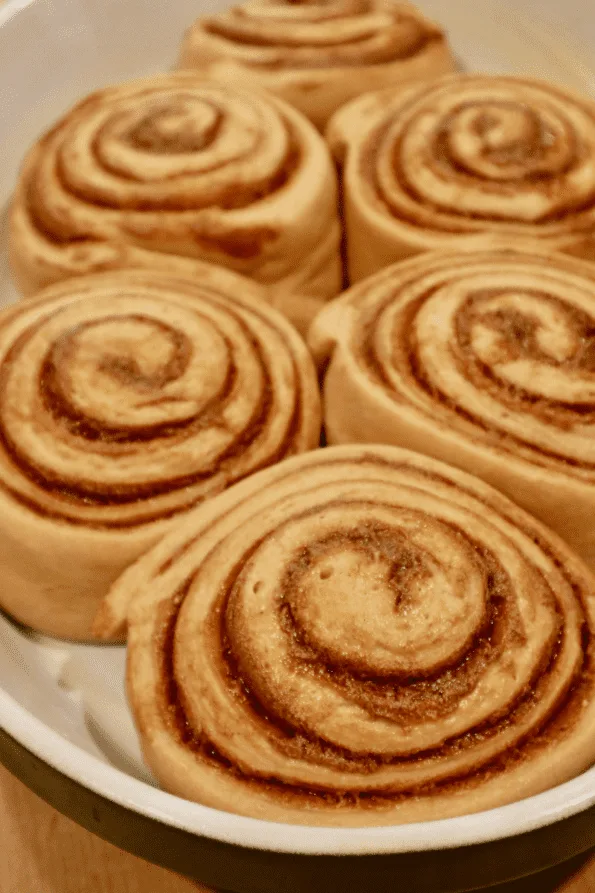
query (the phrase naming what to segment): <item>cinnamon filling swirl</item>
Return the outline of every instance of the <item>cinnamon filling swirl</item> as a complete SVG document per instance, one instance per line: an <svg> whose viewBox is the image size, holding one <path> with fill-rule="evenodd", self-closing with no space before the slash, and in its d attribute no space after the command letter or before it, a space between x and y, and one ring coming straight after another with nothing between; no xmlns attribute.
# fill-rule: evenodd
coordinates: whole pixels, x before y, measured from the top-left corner
<svg viewBox="0 0 595 893"><path fill-rule="evenodd" d="M17 282L25 295L69 276L113 269L151 266L182 275L197 275L196 262L200 259L229 267L269 286L273 304L296 295L321 302L335 295L340 286L339 231L336 204L336 185L326 147L313 128L290 108L275 98L212 82L186 71L100 90L73 108L32 149L24 163L11 213L11 261Z"/></svg>
<svg viewBox="0 0 595 893"><path fill-rule="evenodd" d="M595 104L547 82L511 77L456 75L402 91L389 88L359 98L337 112L327 131L331 147L344 169L347 238L351 280L357 281L389 264L425 250L464 247L464 240L483 248L493 236L532 239L551 249L590 259L595 258L595 242L592 237L595 219L595 174L591 161L595 148Z"/></svg>
<svg viewBox="0 0 595 893"><path fill-rule="evenodd" d="M354 97L390 85L400 86L409 81L434 78L456 69L442 28L427 19L408 2L384 2L380 0L321 0L317 2L296 2L292 0L251 0L214 16L200 17L186 33L181 47L180 68L200 70L219 80L264 88L288 101L322 129L335 111Z"/></svg>
<svg viewBox="0 0 595 893"><path fill-rule="evenodd" d="M595 423L594 280L591 264L508 241L484 251L432 252L388 268L348 291L340 301L319 316L311 331L310 343L325 373L325 430L329 443L384 442L418 449L487 479L561 534L590 564L595 562L595 545L590 517L595 506L595 454L592 428Z"/></svg>
<svg viewBox="0 0 595 893"><path fill-rule="evenodd" d="M250 281L218 267L199 264L196 278L179 278L156 270L106 273L69 280L7 310L0 317L0 559L5 585L0 595L0 606L21 622L43 632L77 640L93 638L92 623L104 596L115 579L189 511L259 469L318 445L320 433L320 407L316 376L306 347L293 327L266 303L266 292ZM106 635L113 640L125 636L123 624Z"/></svg>
<svg viewBox="0 0 595 893"><path fill-rule="evenodd" d="M356 4L346 3L279 3L275 7L263 4L264 15L259 15L259 3L234 8L220 17L201 20L201 29L232 44L270 51L266 54L248 56L243 64L268 70L325 68L381 65L410 58L421 52L433 41L443 41L443 32L435 25L425 20L412 8L396 5L393 9L371 1Z"/></svg>
<svg viewBox="0 0 595 893"><path fill-rule="evenodd" d="M0 329L6 348L0 367L0 440L4 453L4 489L34 512L73 523L128 527L176 514L251 472L317 442L316 423L309 404L314 382L304 380L303 356L295 348L298 341L277 325L278 317L256 302L250 304L210 287L142 273L91 279L56 288L41 300L6 313Z"/></svg>
<svg viewBox="0 0 595 893"><path fill-rule="evenodd" d="M202 802L246 814L317 824L380 824L473 811L544 788L543 766L558 750L564 766L587 765L594 755L591 730L595 720L593 697L593 581L585 568L555 538L490 488L430 460L390 448L329 448L267 470L218 498L130 571L107 598L112 610L125 610L129 626L128 688L148 763L167 788Z"/></svg>

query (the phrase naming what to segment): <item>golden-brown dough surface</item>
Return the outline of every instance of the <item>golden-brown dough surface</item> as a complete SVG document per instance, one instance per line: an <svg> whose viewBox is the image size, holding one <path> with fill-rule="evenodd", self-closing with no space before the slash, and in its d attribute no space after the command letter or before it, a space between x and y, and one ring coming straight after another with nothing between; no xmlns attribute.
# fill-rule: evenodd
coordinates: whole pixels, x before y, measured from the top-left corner
<svg viewBox="0 0 595 893"><path fill-rule="evenodd" d="M91 95L74 107L31 149L24 163L13 203L10 224L10 257L15 279L24 296L70 276L126 267L161 266L165 271L193 275L192 258L228 267L271 288L271 301L283 309L285 300L291 301L288 315L299 320L340 290L341 278L339 251L340 230L336 206L336 178L326 145L312 125L290 106L275 97L210 82L198 73L181 72L109 87ZM305 310L299 311L299 297L304 296Z"/></svg>
<svg viewBox="0 0 595 893"><path fill-rule="evenodd" d="M343 166L348 258L352 283L390 264L425 250L442 249L458 250L462 242L473 236L495 235L516 239L538 239L548 251L557 250L595 261L595 102L547 82L520 78L457 74L408 91L386 90L364 96L341 109L329 124L327 136L336 158Z"/></svg>
<svg viewBox="0 0 595 893"><path fill-rule="evenodd" d="M199 18L186 34L181 51L180 68L199 69L215 79L266 89L291 103L321 128L339 107L364 92L390 86L399 87L415 79L432 79L456 70L443 30L420 14L410 3L391 0L323 0L300 2L289 0L251 0L217 15Z"/></svg>
<svg viewBox="0 0 595 893"><path fill-rule="evenodd" d="M427 253L389 267L352 288L320 314L310 330L310 345L320 365L327 367L324 389L325 434L330 443L381 442L414 449L457 466L490 482L559 533L595 569L595 265L566 256L500 245L489 250Z"/></svg>
<svg viewBox="0 0 595 893"><path fill-rule="evenodd" d="M224 269L203 265L201 281L185 280L150 270L99 274L63 282L0 313L0 605L23 623L52 634L76 638L89 637L98 605L115 578L191 509L246 475L288 456L315 447L319 441L320 413L316 374L306 347L291 325L263 300L260 287Z"/></svg>
<svg viewBox="0 0 595 893"><path fill-rule="evenodd" d="M416 822L488 809L542 791L586 769L595 759L595 708L594 687L595 579L564 543L488 485L434 460L390 446L330 447L287 460L240 483L188 516L170 535L122 576L108 597L103 616L128 625L128 692L147 763L166 790L209 806L263 819L304 824L356 826Z"/></svg>

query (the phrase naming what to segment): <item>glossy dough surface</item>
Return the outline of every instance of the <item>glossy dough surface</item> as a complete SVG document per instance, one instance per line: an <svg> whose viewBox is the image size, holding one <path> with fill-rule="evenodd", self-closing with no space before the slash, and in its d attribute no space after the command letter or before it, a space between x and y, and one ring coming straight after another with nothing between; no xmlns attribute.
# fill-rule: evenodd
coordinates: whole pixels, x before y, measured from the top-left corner
<svg viewBox="0 0 595 893"><path fill-rule="evenodd" d="M486 809L542 791L589 767L595 756L595 703L593 692L594 577L560 540L487 485L441 463L393 447L333 447L296 457L241 482L195 512L120 579L109 595L103 617L129 624L128 690L147 763L167 790L210 806L264 819L323 825L389 824L445 817Z"/></svg>
<svg viewBox="0 0 595 893"><path fill-rule="evenodd" d="M355 286L317 318L310 332L310 344L320 364L327 366L324 390L325 433L330 443L382 442L411 448L451 463L487 480L558 532L595 568L595 266L560 254L546 254L536 250L519 251L501 246L486 251L429 253L391 267Z"/></svg>
<svg viewBox="0 0 595 893"><path fill-rule="evenodd" d="M423 16L409 3L390 0L319 0L315 2L293 2L289 0L252 0L217 15L199 18L186 34L181 50L180 67L199 69L216 79L264 88L283 98L301 111L320 128L340 106L362 93L391 85L399 86L414 79L429 79L454 71L455 65L442 30Z"/></svg>
<svg viewBox="0 0 595 893"><path fill-rule="evenodd" d="M348 253L351 281L356 281L391 263L425 250L457 248L464 239L488 234L540 240L546 250L557 250L595 260L595 102L546 82L512 77L457 75L404 92L387 90L365 96L342 109L329 124L328 138L335 156L343 164Z"/></svg>
<svg viewBox="0 0 595 893"><path fill-rule="evenodd" d="M68 276L132 266L162 266L166 271L194 275L188 259L201 259L233 269L268 286L281 295L297 294L320 303L335 295L341 287L335 172L322 138L302 115L276 98L210 82L197 73L182 72L110 87L91 95L68 112L30 151L23 166L10 217L10 261L18 285L25 296Z"/></svg>
<svg viewBox="0 0 595 893"><path fill-rule="evenodd" d="M169 529L179 516L241 478L284 457L317 446L320 428L319 396L314 369L306 347L290 324L266 304L257 285L225 270L204 265L201 283L147 271L110 273L69 280L0 314L0 564L3 582L0 604L20 621L56 635L87 637L100 600L118 574Z"/></svg>

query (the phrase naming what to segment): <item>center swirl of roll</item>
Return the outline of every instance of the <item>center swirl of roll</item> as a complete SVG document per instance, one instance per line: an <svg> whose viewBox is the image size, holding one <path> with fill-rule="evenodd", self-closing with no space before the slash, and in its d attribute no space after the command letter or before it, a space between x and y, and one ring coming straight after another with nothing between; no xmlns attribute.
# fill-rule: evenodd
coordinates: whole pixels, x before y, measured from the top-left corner
<svg viewBox="0 0 595 893"><path fill-rule="evenodd" d="M430 498L423 500L428 511L413 511L393 492L396 504L379 501L375 487L359 485L360 500L323 503L315 515L299 514L257 545L230 586L224 617L229 661L237 668L243 686L267 713L306 735L361 754L394 756L416 750L439 746L449 731L461 733L494 712L496 702L458 704L462 692L472 693L485 673L491 690L497 676L503 689L495 699L500 704L519 697L522 687L537 669L555 641L559 624L551 617L533 636L518 613L518 591L513 595L505 567L470 536L470 524L463 536L459 525L450 523ZM505 683L500 663L504 658L504 641L524 640L528 652L516 656L517 669ZM322 759L333 764L332 753Z"/></svg>
<svg viewBox="0 0 595 893"><path fill-rule="evenodd" d="M350 505L346 511L336 509L327 513L320 527L329 528L327 534L299 550L294 563L282 579L284 597L283 616L299 640L334 668L347 667L363 677L405 676L430 674L459 656L469 645L485 613L484 580L478 567L463 573L461 569L470 556L446 528L424 526L424 518L413 513L386 513L385 526L362 507ZM452 552L448 563L442 563L436 555L436 542ZM283 532L281 547L286 545L296 531L289 528Z"/></svg>
<svg viewBox="0 0 595 893"><path fill-rule="evenodd" d="M363 177L371 179L377 196L390 215L414 225L448 233L482 230L488 220L497 227L539 223L556 232L571 220L573 228L585 228L591 219L595 202L595 168L592 160L595 149L595 115L590 104L543 83L516 79L468 77L450 78L419 91L389 111L363 142L359 164Z"/></svg>
<svg viewBox="0 0 595 893"><path fill-rule="evenodd" d="M138 115L140 120L131 123L128 133L128 142L141 148L159 154L197 152L206 149L217 135L223 117L221 111L212 104L193 97L183 97L176 103L172 102L160 104L149 101L147 109L140 108Z"/></svg>
<svg viewBox="0 0 595 893"><path fill-rule="evenodd" d="M135 315L108 316L100 321L79 324L57 338L48 351L41 369L41 389L45 405L57 422L72 422L71 429L92 439L93 435L104 440L149 439L178 425L192 422L214 401L221 400L229 388L233 373L224 338L205 318L200 326L201 344L195 340L196 332L191 332L191 337L159 320L139 313Z"/></svg>
<svg viewBox="0 0 595 893"><path fill-rule="evenodd" d="M82 523L127 526L171 515L226 487L230 483L317 440L315 416L301 406L304 383L300 344L265 306L238 301L209 287L153 274L131 273L75 281L74 294L68 282L50 292L47 300L21 306L0 326L0 460L6 485L17 499L39 512Z"/></svg>
<svg viewBox="0 0 595 893"><path fill-rule="evenodd" d="M30 208L41 224L48 213L46 192L39 191L45 179L76 201L81 224L85 224L85 207L78 202L97 207L106 225L114 225L105 215L115 210L178 212L165 222L177 228L176 240L180 240L184 212L211 209L215 211L243 208L279 190L299 163L298 139L277 108L259 96L249 96L180 73L153 85L135 85L108 90L82 103L53 138L55 157L51 170L42 165L35 173L29 193ZM118 223L126 231L146 239L150 234L143 229L140 215ZM45 228L54 231L59 221L48 220Z"/></svg>
<svg viewBox="0 0 595 893"><path fill-rule="evenodd" d="M560 471L569 466L591 478L595 464L593 433L595 422L595 321L591 280L582 278L571 260L559 259L555 267L548 268L544 256L503 254L490 256L479 254L462 256L453 262L441 255L433 258L413 275L361 290L362 329L353 333L354 348L368 372L400 403L425 415L440 418L446 424L514 452L540 464L555 464Z"/></svg>
<svg viewBox="0 0 595 893"><path fill-rule="evenodd" d="M535 110L519 104L488 101L461 107L453 112L437 135L436 146L440 161L445 160L454 168L458 167L471 175L487 179L500 180L529 179L537 175L561 173L572 160L572 140L567 123L545 110Z"/></svg>

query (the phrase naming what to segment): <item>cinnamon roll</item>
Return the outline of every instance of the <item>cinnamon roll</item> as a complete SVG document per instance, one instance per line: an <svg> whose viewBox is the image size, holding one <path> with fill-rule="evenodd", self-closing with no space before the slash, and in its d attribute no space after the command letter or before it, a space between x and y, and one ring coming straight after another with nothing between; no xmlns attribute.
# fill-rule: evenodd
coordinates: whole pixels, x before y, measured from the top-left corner
<svg viewBox="0 0 595 893"><path fill-rule="evenodd" d="M595 266L564 255L501 246L483 251L429 253L389 267L352 288L318 317L310 331L310 345L326 374L324 389L325 430L329 443L380 442L407 447L454 464L493 484L564 537L593 568L595 564Z"/></svg>
<svg viewBox="0 0 595 893"><path fill-rule="evenodd" d="M364 92L390 86L398 87L411 80L437 77L456 69L443 30L424 17L410 3L390 0L249 0L217 15L199 18L186 34L181 50L180 67L201 70L216 79L266 89L288 101L322 129L338 107Z"/></svg>
<svg viewBox="0 0 595 893"><path fill-rule="evenodd" d="M389 90L367 95L340 110L329 125L328 138L337 159L344 164L345 209L350 276L354 282L391 263L424 250L458 248L464 240L486 234L539 240L547 250L557 250L595 261L595 102L552 84L521 78L458 74L428 85L409 89L407 93Z"/></svg>
<svg viewBox="0 0 595 893"><path fill-rule="evenodd" d="M271 287L273 296L304 295L308 310L335 295L341 287L340 229L336 207L336 179L328 150L319 134L299 113L278 99L205 80L198 73L182 72L107 88L89 96L70 111L31 150L24 163L13 204L10 231L11 264L19 287L25 295L69 276L126 267L162 266L167 272L188 272L189 259L197 258L231 268Z"/></svg>
<svg viewBox="0 0 595 893"><path fill-rule="evenodd" d="M186 280L148 270L99 274L58 284L0 314L0 605L19 621L47 633L74 638L90 637L93 617L113 580L189 510L256 470L317 445L320 431L320 410L316 374L305 345L290 324L262 300L258 286L226 270L204 267L202 281Z"/></svg>
<svg viewBox="0 0 595 893"><path fill-rule="evenodd" d="M317 825L373 825L420 821L483 810L534 794L580 773L595 760L594 638L595 626L595 578L557 537L486 484L434 460L391 447L333 447L290 459L237 485L203 506L122 576L107 598L112 623L128 622L128 693L147 763L166 789L209 806L263 819Z"/></svg>

